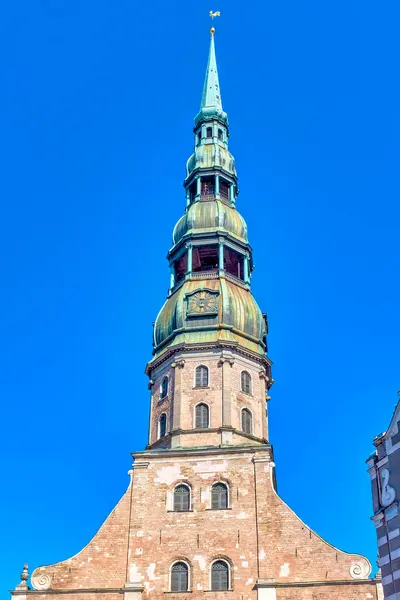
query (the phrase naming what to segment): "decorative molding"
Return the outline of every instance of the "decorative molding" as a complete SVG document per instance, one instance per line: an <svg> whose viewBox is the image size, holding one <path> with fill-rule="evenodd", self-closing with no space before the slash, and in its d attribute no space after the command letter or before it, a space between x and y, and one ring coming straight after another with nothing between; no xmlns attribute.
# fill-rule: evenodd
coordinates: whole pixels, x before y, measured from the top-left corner
<svg viewBox="0 0 400 600"><path fill-rule="evenodd" d="M125 589L117 588L92 588L88 589L78 588L65 588L61 589L50 589L47 595L51 595L80 594L100 594L104 595L109 594L124 594ZM43 596L43 590L31 590L21 591L11 590L10 592L13 596L17 596L23 594L27 596Z"/></svg>
<svg viewBox="0 0 400 600"><path fill-rule="evenodd" d="M333 585L358 585L362 584L364 585L369 584L375 586L376 584L376 579L368 579L338 580L309 581L300 581L284 582L269 580L263 580L259 579L255 584L255 589L261 588L265 588L280 587L284 588L288 587L292 588L301 587L332 586Z"/></svg>
<svg viewBox="0 0 400 600"><path fill-rule="evenodd" d="M382 506L387 507L393 503L395 499L396 495L395 489L389 485L389 481L390 475L389 469L383 468L380 475L381 479L381 502Z"/></svg>
<svg viewBox="0 0 400 600"><path fill-rule="evenodd" d="M353 579L367 579L371 571L371 566L368 560L361 556L360 558L352 562L349 570L350 574Z"/></svg>
<svg viewBox="0 0 400 600"><path fill-rule="evenodd" d="M185 360L183 359L177 359L176 361L171 364L171 367L175 369L176 368L180 368L182 369L185 365Z"/></svg>
<svg viewBox="0 0 400 600"><path fill-rule="evenodd" d="M239 346L238 344L227 341L220 340L217 342L213 342L201 344L180 344L172 348L169 348L163 353L148 363L146 367L146 374L150 375L157 368L173 356L179 353L195 351L199 352L216 349L228 349L233 352L259 363L261 367L265 365L271 367L273 363L268 356L256 353Z"/></svg>
<svg viewBox="0 0 400 600"><path fill-rule="evenodd" d="M187 317L197 317L202 316L217 315L219 308L218 304L219 292L205 288L201 289L198 289L190 293L186 294L187 309L186 314Z"/></svg>
<svg viewBox="0 0 400 600"><path fill-rule="evenodd" d="M254 446L250 445L236 446L231 445L227 446L211 447L207 446L202 448L197 447L173 448L168 449L162 448L157 449L152 447L150 451L148 450L131 453L134 460L141 460L145 458L153 459L188 456L211 456L225 454L251 454L255 452L265 452L267 448L272 458L272 447L268 444Z"/></svg>
<svg viewBox="0 0 400 600"><path fill-rule="evenodd" d="M33 587L37 590L46 590L50 588L51 584L51 578L48 574L42 573L35 574L33 574L31 578L31 582Z"/></svg>

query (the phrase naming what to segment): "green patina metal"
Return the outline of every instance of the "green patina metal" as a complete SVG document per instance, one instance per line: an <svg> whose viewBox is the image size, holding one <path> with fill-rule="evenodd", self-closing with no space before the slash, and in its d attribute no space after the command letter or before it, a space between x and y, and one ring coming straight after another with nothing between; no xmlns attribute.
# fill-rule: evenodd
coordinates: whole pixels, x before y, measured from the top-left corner
<svg viewBox="0 0 400 600"><path fill-rule="evenodd" d="M196 117L194 126L195 144L194 152L187 162L184 186L186 190L186 210L175 226L173 233L173 245L168 254L171 271L171 282L168 297L157 318L154 327L154 359L150 364L175 347L193 347L205 345L231 345L265 358L267 326L266 321L251 292L250 285L252 262L252 252L248 239L246 222L236 209L238 186L234 159L227 148L229 135L227 114L223 110L215 52L214 37L212 33L200 110ZM218 264L194 269L194 257L202 248L209 251L211 247L219 249L215 258ZM227 271L226 252L231 253L237 258L239 270L237 276Z"/></svg>
<svg viewBox="0 0 400 600"><path fill-rule="evenodd" d="M223 276L216 279L204 280L188 280L168 298L156 320L154 330L154 344L158 354L172 345L177 345L183 343L208 343L222 341L230 341L240 345L258 354L265 354L265 345L266 325L263 315L250 291L228 280ZM208 324L203 324L206 319L202 319L198 326L192 322L188 324L187 311L187 296L200 289L205 289L218 292L218 310L217 317Z"/></svg>
<svg viewBox="0 0 400 600"><path fill-rule="evenodd" d="M197 233L219 232L228 234L244 244L248 244L247 227L245 220L233 207L227 205L221 201L217 200L209 202L195 202L190 205L185 213L176 224L173 233L173 244L176 245L184 238L188 238Z"/></svg>
<svg viewBox="0 0 400 600"><path fill-rule="evenodd" d="M216 116L227 123L228 121L227 114L223 111L216 58L214 37L214 33L211 32L210 44L208 61L200 108L200 111L194 120L196 124L205 118L207 119Z"/></svg>

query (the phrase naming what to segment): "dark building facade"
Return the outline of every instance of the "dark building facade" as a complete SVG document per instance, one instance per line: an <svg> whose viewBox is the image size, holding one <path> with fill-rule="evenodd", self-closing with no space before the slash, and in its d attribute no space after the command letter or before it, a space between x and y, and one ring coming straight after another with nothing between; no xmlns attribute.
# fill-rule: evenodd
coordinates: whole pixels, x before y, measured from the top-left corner
<svg viewBox="0 0 400 600"><path fill-rule="evenodd" d="M381 571L383 591L386 600L400 600L400 516L399 511L400 489L400 400L399 400L388 428L386 432L377 436L374 440L375 452L367 459L368 470L371 480L374 513L372 519L376 528L379 562Z"/></svg>

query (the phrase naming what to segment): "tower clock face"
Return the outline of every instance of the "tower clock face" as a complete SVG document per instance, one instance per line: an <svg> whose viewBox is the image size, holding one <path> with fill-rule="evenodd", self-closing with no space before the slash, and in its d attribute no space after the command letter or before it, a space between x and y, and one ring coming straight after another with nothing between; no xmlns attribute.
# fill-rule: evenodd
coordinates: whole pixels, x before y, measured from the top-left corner
<svg viewBox="0 0 400 600"><path fill-rule="evenodd" d="M193 314L206 313L215 313L218 311L218 307L217 303L218 299L218 295L205 291L199 291L192 295L189 300L188 312Z"/></svg>

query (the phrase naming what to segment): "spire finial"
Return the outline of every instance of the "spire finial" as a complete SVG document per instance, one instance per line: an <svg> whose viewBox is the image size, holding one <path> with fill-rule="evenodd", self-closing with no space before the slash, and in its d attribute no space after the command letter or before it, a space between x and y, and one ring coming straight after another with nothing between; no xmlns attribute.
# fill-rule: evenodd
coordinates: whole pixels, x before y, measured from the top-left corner
<svg viewBox="0 0 400 600"><path fill-rule="evenodd" d="M200 121L205 119L210 121L214 116L222 120L227 124L227 115L223 111L216 59L215 50L215 43L214 38L215 28L211 27L210 32L211 36L209 50L208 61L201 102L200 107L200 111L195 119L195 125L197 126ZM212 20L221 15L220 11L210 11L209 15Z"/></svg>
<svg viewBox="0 0 400 600"><path fill-rule="evenodd" d="M28 564L24 564L23 570L22 571L20 575L20 583L16 586L15 590L29 590L29 586L28 586L27 582L29 578Z"/></svg>
<svg viewBox="0 0 400 600"><path fill-rule="evenodd" d="M217 17L221 16L221 15L220 11L214 11L216 12L211 11L210 10L209 15L213 21L215 17ZM215 28L213 27L211 27L210 32L212 36L213 36L215 32Z"/></svg>

